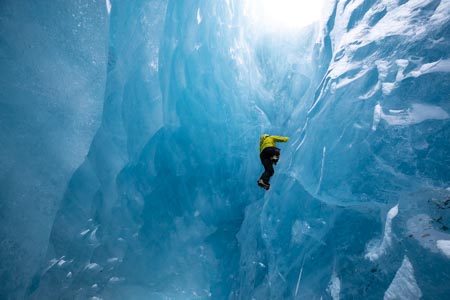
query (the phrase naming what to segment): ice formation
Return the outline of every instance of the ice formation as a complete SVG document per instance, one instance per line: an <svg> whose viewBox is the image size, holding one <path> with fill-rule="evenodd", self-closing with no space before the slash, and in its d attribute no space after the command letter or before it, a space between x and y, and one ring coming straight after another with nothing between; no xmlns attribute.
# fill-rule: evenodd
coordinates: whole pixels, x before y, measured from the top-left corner
<svg viewBox="0 0 450 300"><path fill-rule="evenodd" d="M0 153L0 252L0 299L383 299L445 299L450 293L450 58L450 0L325 0L320 20L301 28L282 28L257 17L258 0L177 1L173 0L138 0L21 1L7 0L0 3L1 118ZM255 184L263 169L259 160L259 135L266 133L290 136L289 142L281 146L281 157L267 193Z"/></svg>

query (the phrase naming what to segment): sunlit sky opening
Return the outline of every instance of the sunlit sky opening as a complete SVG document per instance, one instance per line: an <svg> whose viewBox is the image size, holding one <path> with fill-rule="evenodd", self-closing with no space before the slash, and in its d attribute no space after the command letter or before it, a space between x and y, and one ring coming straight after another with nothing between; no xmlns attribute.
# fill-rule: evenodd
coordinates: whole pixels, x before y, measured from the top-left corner
<svg viewBox="0 0 450 300"><path fill-rule="evenodd" d="M251 4L250 13L256 25L261 25L268 29L279 30L293 30L302 28L315 22L316 21L320 20L321 13L324 0L256 0Z"/></svg>

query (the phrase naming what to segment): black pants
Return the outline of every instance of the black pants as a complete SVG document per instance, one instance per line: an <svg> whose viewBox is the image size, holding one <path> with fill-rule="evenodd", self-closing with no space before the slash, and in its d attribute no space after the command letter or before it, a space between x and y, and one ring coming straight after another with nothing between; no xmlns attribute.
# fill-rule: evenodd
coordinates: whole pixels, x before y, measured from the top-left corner
<svg viewBox="0 0 450 300"><path fill-rule="evenodd" d="M261 151L260 158L265 170L261 176L260 179L261 179L265 182L264 183L268 184L270 180L270 178L274 173L273 163L271 158L276 155L279 156L280 154L280 149L275 147L267 147L262 152Z"/></svg>

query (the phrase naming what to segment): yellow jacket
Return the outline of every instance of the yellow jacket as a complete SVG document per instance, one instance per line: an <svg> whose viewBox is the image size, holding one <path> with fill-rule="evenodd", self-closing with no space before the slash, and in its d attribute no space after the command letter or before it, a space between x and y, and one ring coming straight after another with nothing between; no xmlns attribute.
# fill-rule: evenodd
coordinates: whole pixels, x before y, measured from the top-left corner
<svg viewBox="0 0 450 300"><path fill-rule="evenodd" d="M263 134L260 139L260 154L265 148L270 147L276 147L276 142L287 142L289 138L288 137L280 136L271 136L267 134Z"/></svg>

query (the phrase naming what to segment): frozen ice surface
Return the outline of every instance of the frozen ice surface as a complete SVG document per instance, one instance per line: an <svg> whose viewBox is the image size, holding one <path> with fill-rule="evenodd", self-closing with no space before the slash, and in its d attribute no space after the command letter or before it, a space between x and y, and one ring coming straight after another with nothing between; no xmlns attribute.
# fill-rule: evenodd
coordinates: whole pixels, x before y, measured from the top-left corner
<svg viewBox="0 0 450 300"><path fill-rule="evenodd" d="M383 299L445 299L450 293L450 221L450 0L383 0L325 1L322 20L301 30L263 31L271 25L255 26L255 0L192 1L158 0L123 1L93 0L38 2L5 0L0 3L0 123L2 127L0 154L0 255L0 299ZM282 154L268 192L255 185L262 170L258 155L259 137L263 132L290 136L289 143L279 144Z"/></svg>

